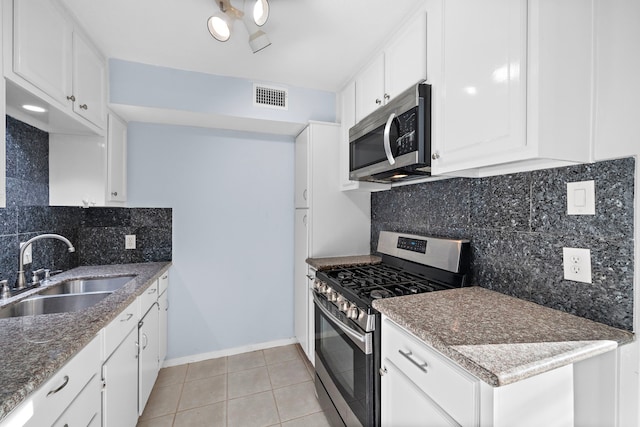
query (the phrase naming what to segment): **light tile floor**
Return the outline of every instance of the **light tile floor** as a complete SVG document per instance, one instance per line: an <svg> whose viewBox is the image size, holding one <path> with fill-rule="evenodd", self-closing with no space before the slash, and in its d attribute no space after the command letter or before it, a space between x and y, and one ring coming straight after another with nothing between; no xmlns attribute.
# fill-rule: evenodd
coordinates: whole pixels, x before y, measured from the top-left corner
<svg viewBox="0 0 640 427"><path fill-rule="evenodd" d="M297 344L279 347L162 369L143 414L138 421L138 427L186 427L215 426L266 427L270 426L293 427L324 427L329 426L316 398L313 381L313 369Z"/></svg>

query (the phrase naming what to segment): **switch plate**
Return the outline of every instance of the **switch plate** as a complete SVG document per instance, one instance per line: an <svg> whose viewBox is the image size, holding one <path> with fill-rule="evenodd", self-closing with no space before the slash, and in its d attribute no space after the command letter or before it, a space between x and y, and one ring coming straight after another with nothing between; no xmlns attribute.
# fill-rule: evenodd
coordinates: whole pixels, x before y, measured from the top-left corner
<svg viewBox="0 0 640 427"><path fill-rule="evenodd" d="M592 283L590 249L574 248L563 248L564 279L574 281L586 283Z"/></svg>
<svg viewBox="0 0 640 427"><path fill-rule="evenodd" d="M32 263L32 244L29 244L27 248L25 250L23 256L23 263L24 265ZM21 242L20 244L20 248L24 247L25 242Z"/></svg>
<svg viewBox="0 0 640 427"><path fill-rule="evenodd" d="M591 179L590 181L572 182L567 184L567 215L595 215L595 182Z"/></svg>
<svg viewBox="0 0 640 427"><path fill-rule="evenodd" d="M127 250L136 249L136 235L125 235L125 249Z"/></svg>

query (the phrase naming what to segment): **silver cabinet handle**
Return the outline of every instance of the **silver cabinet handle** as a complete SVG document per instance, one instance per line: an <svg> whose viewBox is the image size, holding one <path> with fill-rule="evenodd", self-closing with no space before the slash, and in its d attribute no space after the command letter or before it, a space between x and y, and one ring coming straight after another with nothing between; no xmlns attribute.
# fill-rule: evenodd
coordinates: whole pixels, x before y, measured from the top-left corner
<svg viewBox="0 0 640 427"><path fill-rule="evenodd" d="M306 200L307 200L308 192L308 191L306 188L303 192L303 199Z"/></svg>
<svg viewBox="0 0 640 427"><path fill-rule="evenodd" d="M390 98L390 95L386 93L384 95L384 99L387 100L391 99Z"/></svg>
<svg viewBox="0 0 640 427"><path fill-rule="evenodd" d="M163 277L162 275L162 279L165 280L168 278L168 275L164 275Z"/></svg>
<svg viewBox="0 0 640 427"><path fill-rule="evenodd" d="M303 224L306 225L307 223L307 215L304 215L303 218Z"/></svg>
<svg viewBox="0 0 640 427"><path fill-rule="evenodd" d="M410 351L405 352L400 349L397 351L422 371L426 373L427 371L427 366L428 366L426 362L420 363L415 360L412 356L412 352Z"/></svg>
<svg viewBox="0 0 640 427"><path fill-rule="evenodd" d="M375 102L377 105L381 105L382 103L382 102L378 97L375 101Z"/></svg>
<svg viewBox="0 0 640 427"><path fill-rule="evenodd" d="M396 116L395 113L391 113L386 123L383 137L385 153L388 160L391 165L395 164L395 160L391 151L390 142L390 129L393 122Z"/></svg>
<svg viewBox="0 0 640 427"><path fill-rule="evenodd" d="M142 350L145 350L147 348L148 344L148 339L147 335L143 333L142 338L143 336L144 342L144 343L142 347Z"/></svg>
<svg viewBox="0 0 640 427"><path fill-rule="evenodd" d="M150 295L156 292L158 290L155 288L150 289L147 293L148 294Z"/></svg>
<svg viewBox="0 0 640 427"><path fill-rule="evenodd" d="M128 313L126 318L124 319L119 320L122 322L126 322L130 320L133 316L133 313Z"/></svg>
<svg viewBox="0 0 640 427"><path fill-rule="evenodd" d="M64 388L68 383L69 382L69 378L66 374L63 379L63 384L58 387L54 389L49 391L47 394L47 396L54 394L58 392Z"/></svg>
<svg viewBox="0 0 640 427"><path fill-rule="evenodd" d="M116 191L112 192L111 193L112 196L117 196L118 194L118 192Z"/></svg>
<svg viewBox="0 0 640 427"><path fill-rule="evenodd" d="M71 96L66 96L66 99L71 101L74 102L76 101L76 99L74 95L69 95Z"/></svg>
<svg viewBox="0 0 640 427"><path fill-rule="evenodd" d="M436 160L440 158L440 156L438 152L434 152L431 157L434 160Z"/></svg>
<svg viewBox="0 0 640 427"><path fill-rule="evenodd" d="M314 277L308 274L305 276L310 280L314 280Z"/></svg>
<svg viewBox="0 0 640 427"><path fill-rule="evenodd" d="M78 107L81 109L88 110L88 108L87 104L83 104Z"/></svg>
<svg viewBox="0 0 640 427"><path fill-rule="evenodd" d="M388 373L387 368L383 366L383 367L380 368L379 371L380 376L383 376Z"/></svg>

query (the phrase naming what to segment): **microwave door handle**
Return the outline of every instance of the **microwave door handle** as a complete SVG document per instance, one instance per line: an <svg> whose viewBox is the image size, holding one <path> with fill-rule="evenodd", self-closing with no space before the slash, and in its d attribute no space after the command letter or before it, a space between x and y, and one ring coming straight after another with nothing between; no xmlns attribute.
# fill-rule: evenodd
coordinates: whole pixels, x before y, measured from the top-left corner
<svg viewBox="0 0 640 427"><path fill-rule="evenodd" d="M395 159L392 153L390 143L390 131L392 123L396 116L395 113L391 113L386 123L383 137L385 153L390 165L395 164Z"/></svg>

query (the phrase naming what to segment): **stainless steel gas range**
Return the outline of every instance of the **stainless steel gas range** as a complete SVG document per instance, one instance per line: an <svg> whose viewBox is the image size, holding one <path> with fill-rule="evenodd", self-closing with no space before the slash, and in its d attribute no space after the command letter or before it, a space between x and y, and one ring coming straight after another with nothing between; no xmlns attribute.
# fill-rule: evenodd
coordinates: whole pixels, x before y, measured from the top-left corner
<svg viewBox="0 0 640 427"><path fill-rule="evenodd" d="M379 237L377 251L382 257L381 264L332 269L318 272L314 283L315 329L316 390L325 414L333 426L380 426L380 314L371 306L374 299L391 297L456 288L467 285L470 253L469 240L453 240L382 231Z"/></svg>

